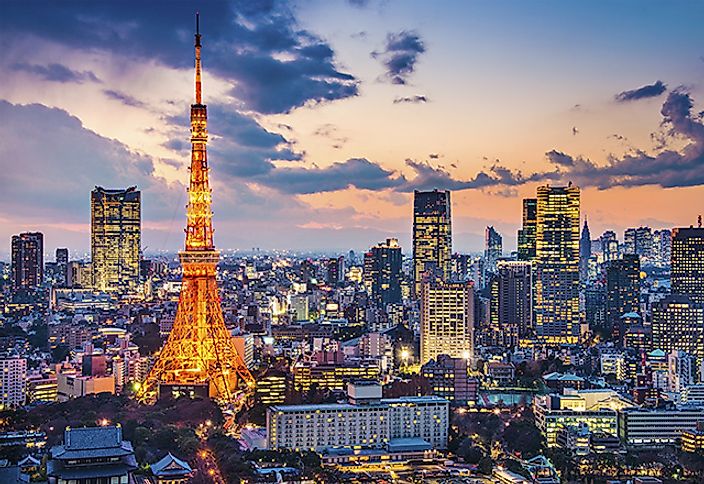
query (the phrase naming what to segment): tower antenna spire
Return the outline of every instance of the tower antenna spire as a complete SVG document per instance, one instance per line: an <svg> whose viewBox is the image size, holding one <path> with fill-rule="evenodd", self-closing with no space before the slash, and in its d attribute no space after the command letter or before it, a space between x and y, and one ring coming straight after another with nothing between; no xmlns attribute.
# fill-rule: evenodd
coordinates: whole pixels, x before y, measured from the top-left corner
<svg viewBox="0 0 704 484"><path fill-rule="evenodd" d="M195 84L195 104L202 104L202 97L201 74L201 35L199 29L199 12L196 12L196 23L195 46L195 67L196 71Z"/></svg>

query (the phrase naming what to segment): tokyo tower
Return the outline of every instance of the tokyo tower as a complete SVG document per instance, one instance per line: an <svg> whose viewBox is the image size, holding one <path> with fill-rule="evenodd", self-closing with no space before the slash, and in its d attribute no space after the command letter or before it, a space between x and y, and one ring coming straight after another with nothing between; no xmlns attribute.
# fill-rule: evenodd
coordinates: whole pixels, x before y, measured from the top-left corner
<svg viewBox="0 0 704 484"><path fill-rule="evenodd" d="M202 102L201 77L201 36L199 30L199 18L196 14L195 55L195 101L190 110L192 151L188 195L185 249L179 253L183 277L177 312L172 330L154 365L137 395L142 401L153 402L158 396L201 395L228 402L232 401L240 378L248 388L254 387L254 380L236 349L233 339L224 322L216 278L216 268L220 254L214 247L211 209L212 193L209 183L209 171L206 152L207 134L207 108Z"/></svg>

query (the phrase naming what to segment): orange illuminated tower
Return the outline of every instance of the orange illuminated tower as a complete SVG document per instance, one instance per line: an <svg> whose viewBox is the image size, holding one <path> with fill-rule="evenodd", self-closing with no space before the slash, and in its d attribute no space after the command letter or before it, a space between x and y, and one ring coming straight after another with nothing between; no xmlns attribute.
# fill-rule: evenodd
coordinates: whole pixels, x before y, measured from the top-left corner
<svg viewBox="0 0 704 484"><path fill-rule="evenodd" d="M150 401L167 393L175 395L188 394L206 395L224 401L232 401L240 378L246 387L254 387L254 381L241 357L236 351L233 339L224 322L216 279L216 268L220 253L214 248L211 203L212 198L206 152L207 132L207 107L202 103L201 80L201 36L196 15L195 56L195 103L191 107L191 132L192 154L188 195L185 249L179 253L183 273L182 286L175 322L166 343L140 391L141 400Z"/></svg>

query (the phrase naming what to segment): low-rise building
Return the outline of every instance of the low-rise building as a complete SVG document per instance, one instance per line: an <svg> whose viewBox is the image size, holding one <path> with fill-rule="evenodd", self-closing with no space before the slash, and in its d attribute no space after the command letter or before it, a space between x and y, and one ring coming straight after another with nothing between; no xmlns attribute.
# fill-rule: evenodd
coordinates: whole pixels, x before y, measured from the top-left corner
<svg viewBox="0 0 704 484"><path fill-rule="evenodd" d="M66 372L57 374L57 394L58 401L63 402L71 399L105 392L115 394L115 380L114 375L102 376L82 376L74 372Z"/></svg>
<svg viewBox="0 0 704 484"><path fill-rule="evenodd" d="M661 408L624 408L619 411L619 436L626 445L630 447L644 446L651 447L656 447L676 444L684 431L696 429L699 421L704 420L704 406L692 406L686 405L681 407Z"/></svg>
<svg viewBox="0 0 704 484"><path fill-rule="evenodd" d="M591 432L602 432L614 435L618 434L618 410L633 405L630 401L626 400L613 390L568 390L562 395L553 394L535 397L533 404L536 426L544 436L549 447L557 446L557 432L563 428L585 424Z"/></svg>
<svg viewBox="0 0 704 484"><path fill-rule="evenodd" d="M681 451L693 453L704 451L704 421L698 421L695 429L690 429L682 431L681 436Z"/></svg>
<svg viewBox="0 0 704 484"><path fill-rule="evenodd" d="M421 374L428 380L432 390L432 394L446 399L450 401L451 405L460 405L475 404L477 399L479 384L478 380L469 375L469 367L467 359L461 358L454 358L447 355L439 355L436 360L431 360L421 367Z"/></svg>
<svg viewBox="0 0 704 484"><path fill-rule="evenodd" d="M271 406L267 411L267 437L269 449L311 450L321 453L328 450L345 449L392 449L397 443L406 451L411 450L403 439L413 439L417 445L424 441L423 446L432 449L445 449L447 445L449 422L449 401L436 396L408 397L381 399L381 385L365 383L352 383L348 385L349 403L339 404L293 405Z"/></svg>

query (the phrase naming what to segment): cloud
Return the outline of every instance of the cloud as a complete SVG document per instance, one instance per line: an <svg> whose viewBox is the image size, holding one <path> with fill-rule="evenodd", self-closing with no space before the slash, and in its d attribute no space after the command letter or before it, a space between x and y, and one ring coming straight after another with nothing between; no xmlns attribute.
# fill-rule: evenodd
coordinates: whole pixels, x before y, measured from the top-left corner
<svg viewBox="0 0 704 484"><path fill-rule="evenodd" d="M584 157L571 155L555 149L546 152L546 158L552 169L526 174L512 170L497 163L468 180L456 179L444 168L408 159L405 164L415 172L415 176L394 189L404 192L415 190L446 189L452 190L490 189L498 195L515 193L508 188L535 182L557 182L564 183L571 181L582 187L595 187L599 189L607 189L613 187L633 187L651 185L667 188L704 185L704 123L698 114L692 115L693 102L688 92L678 89L669 94L661 109L663 118L662 125L665 129L663 145L658 145L656 153L649 153L643 150L633 150L620 157L611 155L606 164L600 165ZM674 142L679 146L684 140L686 144L680 150L670 147Z"/></svg>
<svg viewBox="0 0 704 484"><path fill-rule="evenodd" d="M394 104L411 103L417 104L422 103L426 103L430 100L424 95L413 95L415 96L396 97L393 101Z"/></svg>
<svg viewBox="0 0 704 484"><path fill-rule="evenodd" d="M704 125L700 119L692 115L693 102L689 93L681 89L670 92L660 111L663 117L662 125L666 130L666 141L680 143L686 141L686 145L679 150L666 146L652 155L642 150L635 150L621 157L611 156L606 165L598 165L588 159L572 156L556 150L547 153L548 160L557 168L556 172L542 174L546 176L569 178L582 186L592 186L602 189L618 186L632 187L647 185L653 185L667 188L704 185Z"/></svg>
<svg viewBox="0 0 704 484"><path fill-rule="evenodd" d="M632 90L623 91L615 96L615 99L619 102L625 102L648 98L656 97L662 94L667 90L667 86L662 81L658 80L654 84L645 86Z"/></svg>
<svg viewBox="0 0 704 484"><path fill-rule="evenodd" d="M405 30L397 33L391 33L387 35L386 44L384 50L372 52L372 57L380 59L386 69L385 75L391 83L396 84L403 85L407 84L409 76L415 71L417 61L419 56L426 51L425 45L418 32Z"/></svg>
<svg viewBox="0 0 704 484"><path fill-rule="evenodd" d="M341 190L351 187L369 190L379 190L397 187L406 183L405 178L383 168L379 165L364 158L353 158L342 162L336 162L329 166L322 168L284 167L273 170L260 180L263 184L285 193L294 194L307 194Z"/></svg>
<svg viewBox="0 0 704 484"><path fill-rule="evenodd" d="M292 161L301 161L303 154L295 151L292 144L281 134L271 132L262 127L257 121L228 105L215 104L208 107L210 141L208 147L210 159L217 159L223 173L229 177L244 179L268 173L275 168L273 160ZM168 117L167 121L171 126L173 137L167 141L167 147L176 151L184 150L190 147L187 134L190 126L189 117L185 112L183 115Z"/></svg>
<svg viewBox="0 0 704 484"><path fill-rule="evenodd" d="M110 89L104 89L103 92L108 98L118 101L127 106L140 108L145 107L146 104L131 96L122 92Z"/></svg>
<svg viewBox="0 0 704 484"><path fill-rule="evenodd" d="M65 223L86 222L89 218L89 192L96 184L116 189L136 185L153 201L145 206L145 218L159 219L171 215L171 210L163 208L178 202L182 187L176 184L171 186L155 175L153 159L148 156L136 153L120 142L103 137L85 128L79 119L62 110L38 104L20 105L0 100L0 119L13 119L13 123L0 123L0 171L4 174L0 179L0 190L3 194L3 203L0 210L15 217L44 217L48 220L55 220L57 216ZM16 160L22 160L21 166L17 166Z"/></svg>
<svg viewBox="0 0 704 484"><path fill-rule="evenodd" d="M513 186L520 185L533 180L533 178L526 178L519 172L515 172L497 164L486 170L481 171L469 180L462 180L454 178L448 171L441 167L436 167L426 162L418 162L407 158L405 164L415 172L415 176L396 188L402 192L410 192L416 190L426 190L439 189L454 190L481 189L498 186Z"/></svg>
<svg viewBox="0 0 704 484"><path fill-rule="evenodd" d="M347 98L358 95L358 81L354 76L338 70L331 47L314 34L300 27L289 4L281 0L256 1L246 0L213 0L199 5L204 48L203 55L204 69L232 84L232 92L247 109L267 114L284 113L301 106ZM31 35L87 52L102 51L142 61L153 61L173 68L192 69L194 6L189 2L175 2L165 9L160 3L129 0L118 2L83 2L64 4L43 0L34 2L31 9L23 2L9 2L3 9L4 36L11 41Z"/></svg>
<svg viewBox="0 0 704 484"><path fill-rule="evenodd" d="M53 63L46 65L41 65L25 63L16 63L11 66L14 70L27 72L35 75L44 80L53 82L68 83L82 83L86 81L100 83L100 79L91 71L75 71L61 64Z"/></svg>

